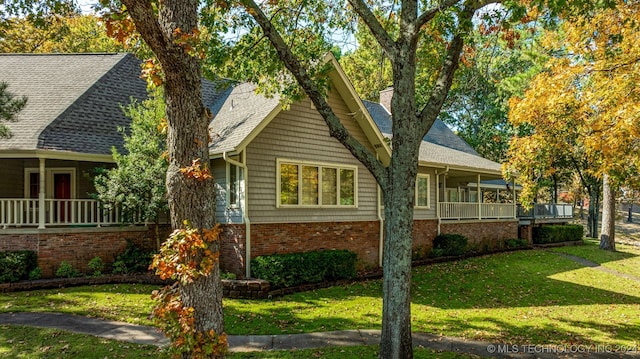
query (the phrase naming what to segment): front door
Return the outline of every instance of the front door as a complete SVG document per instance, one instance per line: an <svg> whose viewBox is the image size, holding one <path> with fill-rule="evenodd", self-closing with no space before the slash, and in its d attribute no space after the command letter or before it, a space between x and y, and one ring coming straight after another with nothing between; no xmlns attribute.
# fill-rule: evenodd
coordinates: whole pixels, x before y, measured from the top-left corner
<svg viewBox="0 0 640 359"><path fill-rule="evenodd" d="M66 200L71 199L71 173L53 173L54 195L54 199ZM70 214L71 205L70 201L56 201L56 217L59 222L65 222L69 220Z"/></svg>

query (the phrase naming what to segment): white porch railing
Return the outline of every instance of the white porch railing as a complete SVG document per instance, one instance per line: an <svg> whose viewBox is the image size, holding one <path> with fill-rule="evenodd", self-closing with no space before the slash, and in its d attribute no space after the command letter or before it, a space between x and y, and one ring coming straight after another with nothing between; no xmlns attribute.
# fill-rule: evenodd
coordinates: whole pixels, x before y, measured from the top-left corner
<svg viewBox="0 0 640 359"><path fill-rule="evenodd" d="M141 223L141 215L135 215L131 218L124 219L119 208L113 209L105 209L99 201L88 199L45 199L45 211L44 222L45 226L96 226L120 224L124 222L131 223ZM15 227L28 227L39 226L39 203L38 199L0 199L0 228Z"/></svg>
<svg viewBox="0 0 640 359"><path fill-rule="evenodd" d="M440 210L440 219L455 219L459 220L466 219L494 219L515 218L515 209L513 204L493 203L486 203L456 202L439 202Z"/></svg>

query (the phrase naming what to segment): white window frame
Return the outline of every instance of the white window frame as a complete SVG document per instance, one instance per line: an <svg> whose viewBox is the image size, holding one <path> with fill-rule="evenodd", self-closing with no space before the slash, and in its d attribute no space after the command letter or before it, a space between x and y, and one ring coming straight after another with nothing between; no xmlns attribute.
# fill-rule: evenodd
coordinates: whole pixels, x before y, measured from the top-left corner
<svg viewBox="0 0 640 359"><path fill-rule="evenodd" d="M358 167L354 165L333 163L316 162L312 161L296 160L282 159L278 158L276 161L276 208L358 208ZM298 166L298 203L302 198L302 166L318 167L318 204L311 205L295 204L281 204L281 165L286 164ZM337 198L337 204L333 205L322 205L322 168L331 168L336 169L336 181L338 188L336 188ZM354 192L354 201L353 205L339 205L340 190L339 186L340 182L340 170L353 170Z"/></svg>
<svg viewBox="0 0 640 359"><path fill-rule="evenodd" d="M243 180L242 175L242 167L226 162L226 204L227 208L236 209L241 207L241 201ZM237 191L236 196L236 202L231 204L231 172L234 168L236 172L236 187Z"/></svg>
<svg viewBox="0 0 640 359"><path fill-rule="evenodd" d="M428 174L418 174L416 179L415 188L415 198L414 207L417 208L427 209L431 208L431 196L430 194L431 190L430 175ZM418 205L418 199L419 195L418 186L418 182L420 178L426 178L427 182L427 204L426 206L422 206Z"/></svg>
<svg viewBox="0 0 640 359"><path fill-rule="evenodd" d="M71 195L71 199L76 199L76 168L70 167L54 167L45 169L45 198L52 199L54 195L54 174L69 174L71 181L70 185ZM24 168L24 198L28 198L30 194L30 173L40 173L39 168Z"/></svg>

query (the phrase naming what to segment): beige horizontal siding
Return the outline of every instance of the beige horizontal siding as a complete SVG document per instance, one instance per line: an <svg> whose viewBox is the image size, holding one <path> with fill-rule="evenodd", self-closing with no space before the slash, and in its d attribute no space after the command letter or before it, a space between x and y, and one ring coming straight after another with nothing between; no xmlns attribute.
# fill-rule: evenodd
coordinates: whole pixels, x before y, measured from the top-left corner
<svg viewBox="0 0 640 359"><path fill-rule="evenodd" d="M376 182L367 169L346 150L343 145L329 135L329 130L321 116L312 107L310 101L306 100L292 105L289 110L283 111L255 138L247 148L247 159L249 170L249 194L250 218L253 223L303 222L314 221L347 221L376 220ZM282 159L335 164L354 165L358 167L358 208L276 208L277 189L276 184L276 159ZM351 133L360 141L368 144L366 137L355 121L350 118L348 108L334 92L330 98L329 103Z"/></svg>

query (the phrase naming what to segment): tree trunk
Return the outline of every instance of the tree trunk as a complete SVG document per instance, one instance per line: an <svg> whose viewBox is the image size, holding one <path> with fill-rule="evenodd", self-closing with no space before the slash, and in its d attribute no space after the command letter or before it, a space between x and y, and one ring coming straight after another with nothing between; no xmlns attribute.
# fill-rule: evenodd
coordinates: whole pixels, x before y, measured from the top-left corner
<svg viewBox="0 0 640 359"><path fill-rule="evenodd" d="M415 195L415 184L418 168L418 151L422 139L419 121L415 116L415 84L413 80L407 80L415 69L414 57L408 55L405 65L394 64L394 93L392 97L393 134L392 145L393 149L391 161L388 170L388 183L384 189L385 215L385 235L383 259L383 299L382 330L379 359L408 359L413 358L410 309L411 261L413 218Z"/></svg>
<svg viewBox="0 0 640 359"><path fill-rule="evenodd" d="M200 230L213 228L215 224L215 193L213 180L189 177L182 173L181 169L191 166L194 160L199 160L202 168L209 168L209 135L208 131L209 117L202 100L201 73L199 58L190 55L173 40L178 28L183 33L189 33L198 27L198 0L193 0L160 2L157 15L148 1L140 0L123 0L142 37L153 51L160 63L164 74L164 89L168 129L167 148L170 161L167 173L166 181L171 223L173 229L185 228L187 222L192 227ZM222 290L221 286L219 264L216 263L211 273L196 279L191 283L180 286L180 294L184 307L192 307L194 311L196 332L208 332L212 329L218 334L223 334ZM220 249L216 245L211 250L216 253ZM191 354L187 353L182 357L189 358Z"/></svg>
<svg viewBox="0 0 640 359"><path fill-rule="evenodd" d="M602 226L600 241L600 248L606 250L615 251L615 193L609 180L609 176L606 173L603 177L603 203Z"/></svg>

